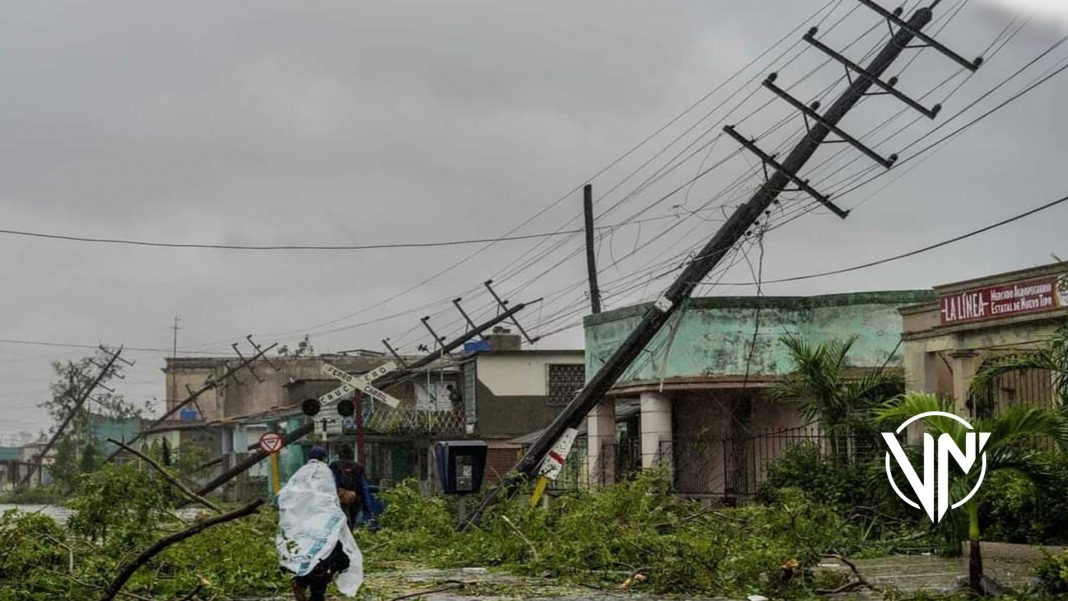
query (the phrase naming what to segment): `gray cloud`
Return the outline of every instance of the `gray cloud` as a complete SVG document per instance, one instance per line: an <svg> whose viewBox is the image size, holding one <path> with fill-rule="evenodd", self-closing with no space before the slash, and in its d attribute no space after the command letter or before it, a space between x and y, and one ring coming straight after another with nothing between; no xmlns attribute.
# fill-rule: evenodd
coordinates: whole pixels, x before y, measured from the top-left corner
<svg viewBox="0 0 1068 601"><path fill-rule="evenodd" d="M604 2L435 2L195 4L187 3L25 3L11 7L0 21L0 72L6 82L0 105L0 206L4 228L171 241L273 243L367 243L483 237L501 234L578 183L756 55L822 2ZM352 253L247 253L107 247L0 236L2 338L169 348L171 316L182 315L181 347L225 352L224 337L299 331L381 301L443 270L475 248ZM873 259L958 233L1059 195L1064 84L1059 81L992 119L862 206L846 224L815 214L768 238L766 274L771 277ZM875 288L917 287L1046 261L1064 236L1050 216L914 261L825 280L768 288L775 293L812 293ZM0 434L47 425L37 408L49 381L48 359L76 354L77 350L0 345L0 373L6 373ZM477 285L535 242L502 244L401 299L336 324L340 327L444 299ZM418 314L312 338L320 350L369 347L388 334L414 348ZM958 99L972 98L1050 42L1057 32L1028 29L962 91ZM969 8L942 34L949 45L975 53L1007 23L1007 13ZM536 268L500 285L507 292L530 283L518 298L541 296L583 277L582 260L571 260L533 284ZM142 352L125 388L134 399L163 395L161 353ZM671 221L621 230L602 245L602 263L635 247ZM900 85L922 91L953 71L928 51ZM742 161L694 186L687 206L696 206L747 165ZM696 172L696 161L606 220L619 219ZM861 130L898 109L882 96L850 119ZM576 213L577 196L530 225L526 232L553 229ZM594 184L601 192L654 151L652 145ZM834 34L843 44L872 22L860 10ZM808 55L782 72L794 81L820 62ZM748 123L751 132L788 112L780 106ZM828 70L798 88L811 95L834 77ZM693 243L715 228L708 222L687 237L666 236L666 241ZM581 332L573 330L545 344L580 345ZM624 275L640 261L607 272L609 280ZM670 216L670 201L645 216ZM471 295L471 307L485 307L485 297ZM436 317L446 330L454 316ZM748 277L743 265L728 277ZM653 245L643 260L668 245Z"/></svg>

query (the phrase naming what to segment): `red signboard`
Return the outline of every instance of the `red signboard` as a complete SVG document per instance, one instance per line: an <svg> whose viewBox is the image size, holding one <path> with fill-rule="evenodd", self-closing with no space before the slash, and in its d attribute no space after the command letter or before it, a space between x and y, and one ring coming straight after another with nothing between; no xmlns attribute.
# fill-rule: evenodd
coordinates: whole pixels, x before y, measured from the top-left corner
<svg viewBox="0 0 1068 601"><path fill-rule="evenodd" d="M939 299L940 322L944 325L989 320L1036 312L1045 311L1066 306L1065 300L1068 295L1068 279L1049 276L1030 280L1001 285L973 289L944 296Z"/></svg>

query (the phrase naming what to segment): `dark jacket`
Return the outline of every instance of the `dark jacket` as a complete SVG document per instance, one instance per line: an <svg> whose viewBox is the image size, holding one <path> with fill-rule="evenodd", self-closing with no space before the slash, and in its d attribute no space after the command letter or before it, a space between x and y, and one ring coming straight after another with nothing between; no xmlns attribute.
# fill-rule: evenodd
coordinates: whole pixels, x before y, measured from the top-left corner
<svg viewBox="0 0 1068 601"><path fill-rule="evenodd" d="M366 520L372 513L369 486L363 466L353 460L339 459L331 463L330 467L333 472L338 487L356 492L358 500L354 505L358 504L362 509Z"/></svg>

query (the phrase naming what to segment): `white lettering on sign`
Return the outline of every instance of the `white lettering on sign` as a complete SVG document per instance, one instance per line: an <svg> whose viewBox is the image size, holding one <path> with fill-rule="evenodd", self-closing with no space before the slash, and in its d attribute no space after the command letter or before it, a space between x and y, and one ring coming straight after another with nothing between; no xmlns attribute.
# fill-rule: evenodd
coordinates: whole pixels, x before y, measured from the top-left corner
<svg viewBox="0 0 1068 601"><path fill-rule="evenodd" d="M397 363L390 361L358 377L347 373L329 364L324 364L322 368L323 373L342 381L345 385L319 398L324 405L328 403L323 400L329 397L331 403L341 398L347 393L358 390L394 408L399 406L400 400L372 386L371 382L397 369Z"/></svg>
<svg viewBox="0 0 1068 601"><path fill-rule="evenodd" d="M345 397L351 396L356 390L347 384L343 384L343 385L319 397L320 404L323 406L328 406Z"/></svg>
<svg viewBox="0 0 1068 601"><path fill-rule="evenodd" d="M944 325L1005 317L1021 314L1054 309L1064 304L1058 294L1059 281L1057 277L1051 276L1045 278L968 290L945 296L939 299L940 322Z"/></svg>

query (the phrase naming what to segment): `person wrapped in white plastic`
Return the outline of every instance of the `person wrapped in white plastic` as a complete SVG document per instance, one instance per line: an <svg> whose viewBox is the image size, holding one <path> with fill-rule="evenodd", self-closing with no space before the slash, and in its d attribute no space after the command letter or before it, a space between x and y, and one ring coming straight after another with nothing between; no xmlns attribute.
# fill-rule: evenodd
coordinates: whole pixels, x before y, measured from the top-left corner
<svg viewBox="0 0 1068 601"><path fill-rule="evenodd" d="M309 461L292 476L278 494L279 529L276 539L276 547L281 567L293 573L293 591L297 601L325 601L326 588L335 577L338 590L346 596L354 596L363 583L363 557L348 527L346 516L340 505L334 474L327 464L325 450L316 447L309 454Z"/></svg>

